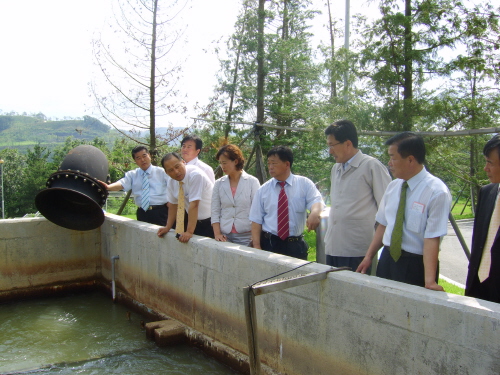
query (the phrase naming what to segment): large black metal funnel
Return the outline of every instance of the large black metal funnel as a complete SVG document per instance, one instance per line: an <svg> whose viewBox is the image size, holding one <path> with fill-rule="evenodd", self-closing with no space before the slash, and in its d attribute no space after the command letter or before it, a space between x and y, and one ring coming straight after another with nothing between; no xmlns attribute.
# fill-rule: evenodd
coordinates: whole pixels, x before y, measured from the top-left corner
<svg viewBox="0 0 500 375"><path fill-rule="evenodd" d="M39 212L50 221L65 228L84 231L95 229L102 225L104 221L104 214L102 207L106 201L108 193L97 180L108 181L108 161L103 152L94 146L82 145L76 147L67 154L57 171L50 176L46 184L47 188L39 192L34 201Z"/></svg>

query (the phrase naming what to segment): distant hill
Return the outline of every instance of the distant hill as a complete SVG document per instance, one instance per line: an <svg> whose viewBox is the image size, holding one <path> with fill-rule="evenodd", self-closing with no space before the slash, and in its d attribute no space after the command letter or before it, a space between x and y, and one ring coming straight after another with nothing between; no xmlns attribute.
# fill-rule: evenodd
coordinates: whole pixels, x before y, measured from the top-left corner
<svg viewBox="0 0 500 375"><path fill-rule="evenodd" d="M52 150L57 147L63 145L68 137L91 141L98 137L106 142L111 148L117 138L121 138L124 136L115 129L90 116L84 116L82 120L59 120L55 121L49 120L41 113L36 115L0 115L0 150L7 148L13 148L17 149L22 153L26 153L28 148L32 149L38 143L42 146ZM149 135L149 131L143 130L130 134L135 138L141 138L148 139ZM155 130L158 135L163 135L170 129L166 127L160 127ZM180 138L170 142L174 145L180 143ZM180 127L173 130L183 130Z"/></svg>
<svg viewBox="0 0 500 375"><path fill-rule="evenodd" d="M105 140L111 146L115 139L122 136L118 132L96 119L89 116L84 116L82 120L71 120L53 121L47 120L43 114L33 116L9 115L0 115L0 149L11 148L15 148L23 152L39 143L43 146L51 149L63 144L68 137L72 137L76 139L92 140L98 137Z"/></svg>

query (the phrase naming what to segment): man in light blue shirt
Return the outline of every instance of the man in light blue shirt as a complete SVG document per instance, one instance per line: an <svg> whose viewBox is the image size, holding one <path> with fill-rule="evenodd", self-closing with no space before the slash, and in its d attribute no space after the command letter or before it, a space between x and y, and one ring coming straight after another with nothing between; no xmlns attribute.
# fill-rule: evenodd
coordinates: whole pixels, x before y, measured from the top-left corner
<svg viewBox="0 0 500 375"><path fill-rule="evenodd" d="M136 146L132 151L133 158L138 167L134 170L126 172L125 176L117 182L109 185L101 182L108 191L131 190L135 203L138 207L136 213L137 220L163 226L166 224L168 215L167 198L167 188L170 178L165 172L163 168L158 167L151 164L151 157L148 149L144 146ZM146 188L148 199L143 199ZM148 181L147 186L144 186L144 181L146 177Z"/></svg>
<svg viewBox="0 0 500 375"><path fill-rule="evenodd" d="M308 247L303 238L303 233L305 226L309 230L316 229L320 221L320 214L324 207L324 203L320 193L312 181L305 177L292 174L291 169L293 162L293 154L290 148L283 146L276 146L267 153L269 174L273 177L261 186L254 197L249 217L252 222L252 239L253 247L306 260ZM286 194L288 223L285 235L279 233L280 229L278 223L278 205L282 188ZM311 211L307 218L307 210Z"/></svg>
<svg viewBox="0 0 500 375"><path fill-rule="evenodd" d="M375 219L379 224L365 257L358 268L358 272L365 273L379 249L384 246L377 268L377 276L434 290L443 291L442 287L437 284L438 270L438 257L441 238L447 233L447 225L451 204L451 195L447 187L441 180L427 172L424 166L425 158L425 145L421 136L411 132L403 132L393 137L386 142L390 159L388 164L391 172L396 179L389 184L382 199ZM401 236L392 236L396 231L398 214L401 196L405 196L405 204L401 207L402 219ZM397 242L399 251L395 255L391 248Z"/></svg>

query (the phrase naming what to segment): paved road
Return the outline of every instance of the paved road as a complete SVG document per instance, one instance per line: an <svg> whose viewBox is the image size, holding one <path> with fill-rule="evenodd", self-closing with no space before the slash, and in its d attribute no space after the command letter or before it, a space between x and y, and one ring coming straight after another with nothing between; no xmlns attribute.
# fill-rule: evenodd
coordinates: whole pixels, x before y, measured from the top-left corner
<svg viewBox="0 0 500 375"><path fill-rule="evenodd" d="M444 238L441 245L440 258L440 274L454 281L455 283L465 285L467 274L468 260L452 226L449 223L448 228L448 234ZM459 228L470 251L470 249L472 236L473 220L463 220L457 222Z"/></svg>

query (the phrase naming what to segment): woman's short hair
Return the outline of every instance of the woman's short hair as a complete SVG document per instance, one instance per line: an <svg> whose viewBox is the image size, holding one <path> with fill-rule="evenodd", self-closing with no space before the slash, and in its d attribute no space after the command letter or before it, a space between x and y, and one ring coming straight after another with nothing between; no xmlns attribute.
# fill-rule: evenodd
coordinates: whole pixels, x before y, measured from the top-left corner
<svg viewBox="0 0 500 375"><path fill-rule="evenodd" d="M223 155L230 159L232 161L237 161L236 165L236 169L238 170L242 170L243 169L245 160L243 155L242 152L239 147L233 144L229 144L221 147L218 151L216 155L216 159L219 160L220 156Z"/></svg>

